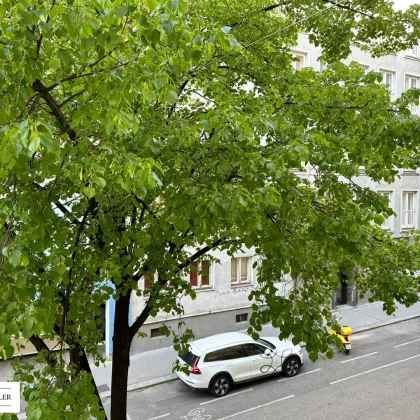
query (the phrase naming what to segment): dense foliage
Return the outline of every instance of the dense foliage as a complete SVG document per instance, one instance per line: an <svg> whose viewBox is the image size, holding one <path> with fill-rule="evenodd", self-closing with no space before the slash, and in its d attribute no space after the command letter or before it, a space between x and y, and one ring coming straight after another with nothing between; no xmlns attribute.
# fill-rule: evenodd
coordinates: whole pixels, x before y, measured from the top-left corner
<svg viewBox="0 0 420 420"><path fill-rule="evenodd" d="M126 374L131 341L147 318L161 312L182 313L177 298L183 294L194 297L194 290L182 279L190 264L216 248L232 253L244 246L253 247L263 258L259 271L259 287L250 298L254 301L253 332L259 332L262 323L271 322L284 334L306 342L312 359L322 352L331 357L331 342L322 322L330 319L330 298L338 284L337 271L352 273L356 266L365 270L353 277L362 291L369 289L389 313L394 309L394 299L409 305L417 300L418 283L413 275L419 265L417 246L395 241L380 229L383 218L391 214L384 199L352 182L362 166L373 180L393 181L397 167L416 167L420 124L410 116L409 103L418 101L419 91L411 90L393 103L378 73L366 74L356 62L349 66L339 63L355 45L376 56L407 48L419 42L419 6L397 13L387 0L292 0L278 4L263 0L235 1L137 0L2 0L0 7L0 184L1 247L0 349L4 358L13 356L12 337L20 335L34 343L44 367L35 371L32 365L16 366L16 379L23 381L29 419L102 418L86 354L102 360L97 347L102 338L93 315L112 294L117 299L112 392L112 419L125 419ZM321 73L309 68L294 72L291 52L299 32L306 32L313 43L324 48L322 60L330 65ZM128 325L128 305L131 294L145 294L148 303L134 325ZM273 284L287 272L299 280L299 288L287 297L278 294ZM140 288L145 272L159 273L151 291ZM56 340L61 351L52 355L44 339ZM64 356L66 345L70 348L70 361ZM295 169L308 173L302 178Z"/></svg>

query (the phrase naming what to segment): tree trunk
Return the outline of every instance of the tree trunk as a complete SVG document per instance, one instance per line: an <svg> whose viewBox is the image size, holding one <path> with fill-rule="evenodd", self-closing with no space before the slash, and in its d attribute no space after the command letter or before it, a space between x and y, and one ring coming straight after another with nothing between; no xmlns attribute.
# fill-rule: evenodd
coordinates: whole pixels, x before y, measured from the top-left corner
<svg viewBox="0 0 420 420"><path fill-rule="evenodd" d="M113 347L112 378L111 383L111 420L126 420L127 416L127 389L128 373L130 362L130 347L133 336L129 328L128 322L130 298L130 294L124 296L120 296L115 305L115 313Z"/></svg>

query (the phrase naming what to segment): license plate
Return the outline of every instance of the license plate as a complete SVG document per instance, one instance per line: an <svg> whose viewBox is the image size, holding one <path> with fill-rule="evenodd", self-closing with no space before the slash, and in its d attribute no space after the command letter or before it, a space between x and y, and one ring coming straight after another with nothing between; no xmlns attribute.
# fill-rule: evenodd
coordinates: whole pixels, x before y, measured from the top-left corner
<svg viewBox="0 0 420 420"><path fill-rule="evenodd" d="M351 348L351 344L345 344L345 348L346 350L350 350Z"/></svg>

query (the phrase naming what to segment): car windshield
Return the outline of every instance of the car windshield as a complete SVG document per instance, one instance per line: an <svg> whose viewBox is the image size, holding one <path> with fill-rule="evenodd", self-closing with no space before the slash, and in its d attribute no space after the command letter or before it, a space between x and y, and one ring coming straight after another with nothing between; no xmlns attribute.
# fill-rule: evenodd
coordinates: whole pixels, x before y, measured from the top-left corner
<svg viewBox="0 0 420 420"><path fill-rule="evenodd" d="M178 354L179 357L187 364L192 367L196 361L199 357L195 355L190 351L186 352L188 353L182 354Z"/></svg>
<svg viewBox="0 0 420 420"><path fill-rule="evenodd" d="M273 351L275 348L275 346L271 343L266 340L260 338L258 339L258 343L259 343L263 345L272 349Z"/></svg>

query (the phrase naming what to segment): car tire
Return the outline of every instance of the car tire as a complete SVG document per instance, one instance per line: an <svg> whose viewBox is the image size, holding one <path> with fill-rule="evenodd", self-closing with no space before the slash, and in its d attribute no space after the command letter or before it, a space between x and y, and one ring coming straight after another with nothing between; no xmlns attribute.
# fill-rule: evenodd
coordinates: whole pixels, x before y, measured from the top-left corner
<svg viewBox="0 0 420 420"><path fill-rule="evenodd" d="M284 362L283 367L283 372L286 377L292 377L296 376L299 371L300 367L300 360L296 357L290 357Z"/></svg>
<svg viewBox="0 0 420 420"><path fill-rule="evenodd" d="M347 355L350 353L350 350L347 349L343 352Z"/></svg>
<svg viewBox="0 0 420 420"><path fill-rule="evenodd" d="M210 387L210 391L213 396L218 398L226 395L230 392L231 386L231 382L230 378L226 375L219 375L213 380L211 385Z"/></svg>

